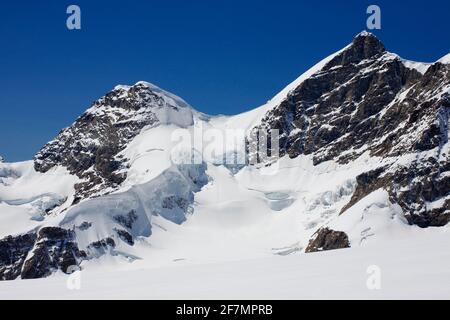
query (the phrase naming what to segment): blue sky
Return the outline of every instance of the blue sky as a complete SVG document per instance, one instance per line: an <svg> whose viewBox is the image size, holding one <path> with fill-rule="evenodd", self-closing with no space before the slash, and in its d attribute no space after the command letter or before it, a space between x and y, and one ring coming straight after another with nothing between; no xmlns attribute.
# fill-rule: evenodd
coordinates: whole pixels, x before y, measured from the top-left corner
<svg viewBox="0 0 450 320"><path fill-rule="evenodd" d="M433 62L450 51L448 16L450 5L449 0L407 1L283 1L242 0L138 1L31 0L26 1L3 1L0 5L0 153L10 161L30 159L35 152L63 128L71 124L92 102L118 84L132 84L140 80L146 80L182 97L197 109L210 114L233 114L248 110L264 103L291 81L321 59L349 43L356 34L365 28L367 5L378 4L382 11L382 29L374 32L390 50L408 59ZM80 5L82 13L82 30L70 32L66 27L66 7L71 4Z"/></svg>

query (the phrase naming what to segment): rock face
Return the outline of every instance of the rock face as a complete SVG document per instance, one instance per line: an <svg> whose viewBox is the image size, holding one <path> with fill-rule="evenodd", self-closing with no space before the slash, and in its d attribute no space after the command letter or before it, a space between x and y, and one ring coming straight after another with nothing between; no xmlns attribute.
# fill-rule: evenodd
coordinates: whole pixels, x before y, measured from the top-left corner
<svg viewBox="0 0 450 320"><path fill-rule="evenodd" d="M15 279L20 276L23 265L28 254L33 248L37 237L35 233L31 233L27 234L14 237L13 236L9 236L1 240L0 241L0 280L11 280Z"/></svg>
<svg viewBox="0 0 450 320"><path fill-rule="evenodd" d="M66 273L70 272L69 267L76 267L81 259L86 258L86 253L79 250L74 238L74 234L73 231L55 227L44 227L38 233L37 241L35 244L33 250L29 253L30 257L25 262L21 274L22 279L32 279L46 277L56 270L60 270Z"/></svg>
<svg viewBox="0 0 450 320"><path fill-rule="evenodd" d="M336 231L329 229L325 227L318 230L314 235L310 241L305 251L307 253L338 249L346 248L350 247L350 245L347 234L341 231Z"/></svg>
<svg viewBox="0 0 450 320"><path fill-rule="evenodd" d="M347 164L365 153L387 159L393 159L410 154L417 154L416 161L403 165L393 164L376 173L364 174L357 178L358 186L352 201L343 209L348 208L369 193L379 188L388 190L393 202L398 203L405 211L409 222L423 227L444 225L449 222L450 214L449 154L441 149L448 142L450 105L450 65L438 62L430 66L424 74L407 66L401 58L386 51L382 43L373 34L361 33L353 40L352 44L332 59L321 69L290 92L287 98L265 115L257 129L278 129L280 133L280 154L295 158L301 155L311 155L316 165L328 160L334 160L342 164ZM433 203L432 209L428 204Z"/></svg>
<svg viewBox="0 0 450 320"><path fill-rule="evenodd" d="M116 189L126 178L126 159L117 156L119 152L125 148L128 142L138 135L144 127L151 127L169 121L182 126L187 126L193 123L191 108L182 100L148 83L140 82L131 87L119 86L97 101L68 128L63 130L57 137L42 148L34 157L35 171L46 172L56 166L64 166L72 173L84 180L75 187L77 192L75 203L83 199L93 196L107 193Z"/></svg>
<svg viewBox="0 0 450 320"><path fill-rule="evenodd" d="M36 233L31 233L14 237L10 236L0 240L0 280L12 280L18 278L19 276L23 279L32 279L45 277L57 270L67 273L71 271L69 267L77 267L81 261L87 257L85 252L79 250L74 238L74 233L70 230L63 229L58 227L44 227Z"/></svg>

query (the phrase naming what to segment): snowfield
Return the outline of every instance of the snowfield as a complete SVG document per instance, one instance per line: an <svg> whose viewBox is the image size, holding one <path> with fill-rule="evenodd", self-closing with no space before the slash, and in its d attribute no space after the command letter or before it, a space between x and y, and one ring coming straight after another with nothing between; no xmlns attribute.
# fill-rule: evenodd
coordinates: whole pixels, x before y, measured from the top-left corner
<svg viewBox="0 0 450 320"><path fill-rule="evenodd" d="M72 285L70 290L67 285L68 275L58 274L46 279L9 281L0 282L0 299L188 299L373 299L450 299L450 252L448 248L450 241L450 231L447 227L436 230L430 230L412 239L404 239L389 243L303 255L277 256L236 261L218 262L196 264L186 260L173 261L165 267L152 267L152 261L147 261L112 270L104 271L102 262L97 269L83 270L80 275L79 289ZM373 276L379 271L380 290L370 284Z"/></svg>

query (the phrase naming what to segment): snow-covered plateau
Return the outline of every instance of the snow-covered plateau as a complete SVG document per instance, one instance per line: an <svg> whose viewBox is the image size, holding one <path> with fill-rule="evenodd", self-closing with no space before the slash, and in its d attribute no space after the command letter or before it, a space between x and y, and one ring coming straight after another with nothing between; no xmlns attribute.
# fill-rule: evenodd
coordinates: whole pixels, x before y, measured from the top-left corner
<svg viewBox="0 0 450 320"><path fill-rule="evenodd" d="M388 243L366 247L359 247L305 255L271 256L256 258L242 257L234 261L201 263L190 263L186 260L175 261L165 267L153 267L150 262L103 270L108 262L100 263L96 269L83 271L71 279L61 273L45 279L14 281L5 281L0 283L0 299L163 299L180 300L239 299L243 300L311 299L448 299L450 283L450 253L447 249L450 230L432 231L412 241L407 237L392 243ZM372 283L373 279L379 273L379 279Z"/></svg>
<svg viewBox="0 0 450 320"><path fill-rule="evenodd" d="M364 32L357 35L350 44L316 64L263 106L235 116L211 116L198 112L182 99L151 84L142 81L130 86L120 85L92 104L75 122L42 148L30 161L16 163L0 162L0 281L0 299L129 299L381 299L450 298L450 229L450 163L449 159L450 69L447 56L434 63L413 62L386 51L383 44L372 34ZM279 132L277 158L268 161L251 148L253 130ZM244 133L232 143L219 140L237 132Z"/></svg>

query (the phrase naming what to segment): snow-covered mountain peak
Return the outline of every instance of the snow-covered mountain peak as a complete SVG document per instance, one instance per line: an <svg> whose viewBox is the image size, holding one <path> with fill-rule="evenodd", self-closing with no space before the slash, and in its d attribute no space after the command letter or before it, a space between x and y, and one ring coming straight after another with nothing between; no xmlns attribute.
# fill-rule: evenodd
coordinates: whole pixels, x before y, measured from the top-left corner
<svg viewBox="0 0 450 320"><path fill-rule="evenodd" d="M95 102L85 113L94 116L103 116L108 115L113 122L126 120L127 121L134 120L138 121L143 118L147 118L151 115L155 115L159 122L165 124L169 123L184 127L191 125L193 122L193 109L183 99L156 86L148 82L141 81L131 86L125 85L118 85L110 92Z"/></svg>
<svg viewBox="0 0 450 320"><path fill-rule="evenodd" d="M139 81L133 85L119 85L115 86L114 90L122 90L128 92L134 88L138 88L145 89L160 96L161 97L166 99L169 104L176 105L180 107L192 108L188 103L181 98L172 93L162 89L159 87L149 82L145 81Z"/></svg>
<svg viewBox="0 0 450 320"><path fill-rule="evenodd" d="M354 39L361 37L375 37L376 39L376 36L372 33L365 30L364 30L360 32L354 36Z"/></svg>
<svg viewBox="0 0 450 320"><path fill-rule="evenodd" d="M375 59L385 53L385 49L384 45L377 37L370 33L366 32L362 32L355 36L350 45L344 48L341 53L336 56L333 60L328 63L325 69L330 69L334 67L348 65L354 63L358 63L365 60L370 59Z"/></svg>
<svg viewBox="0 0 450 320"><path fill-rule="evenodd" d="M370 42L373 46L373 44L377 44L379 48L383 49L380 51L384 51L384 46L380 39L374 34L365 30L364 30L354 36L352 42L352 44L357 45L355 44L364 43L369 44Z"/></svg>
<svg viewBox="0 0 450 320"><path fill-rule="evenodd" d="M139 82L131 86L118 86L99 99L69 127L63 130L57 137L42 148L34 157L35 169L40 172L46 172L56 166L62 166L85 181L76 186L77 192L77 201L93 195L113 190L121 184L126 178L125 165L125 159L117 159L118 154L144 129L152 128L163 125L171 125L183 128L193 125L195 111L182 99L147 82Z"/></svg>

